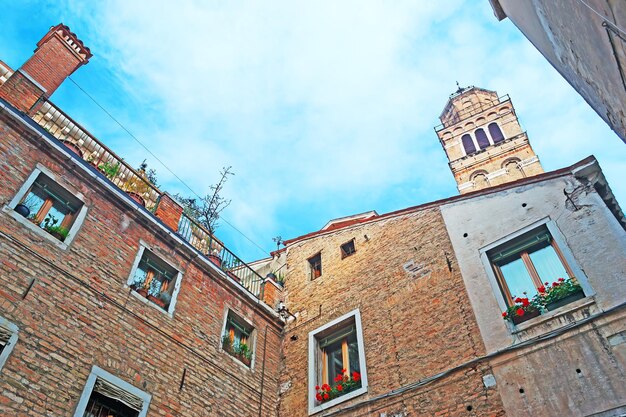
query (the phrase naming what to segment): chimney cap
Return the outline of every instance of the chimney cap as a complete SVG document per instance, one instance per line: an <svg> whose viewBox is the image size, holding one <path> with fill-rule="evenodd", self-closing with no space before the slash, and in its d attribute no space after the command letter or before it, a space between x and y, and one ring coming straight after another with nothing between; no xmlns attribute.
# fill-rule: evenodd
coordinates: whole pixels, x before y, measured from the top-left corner
<svg viewBox="0 0 626 417"><path fill-rule="evenodd" d="M86 62L93 56L89 48L85 46L83 42L79 39L75 33L71 32L70 28L62 23L60 23L55 26L52 26L49 31L37 44L38 49L52 37L56 35L63 39L68 46L79 56Z"/></svg>

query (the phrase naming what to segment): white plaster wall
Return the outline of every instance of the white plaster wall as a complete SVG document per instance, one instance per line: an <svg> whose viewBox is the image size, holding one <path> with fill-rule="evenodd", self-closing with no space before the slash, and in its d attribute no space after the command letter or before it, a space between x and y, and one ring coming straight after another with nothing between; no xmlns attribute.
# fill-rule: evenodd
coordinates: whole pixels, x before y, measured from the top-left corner
<svg viewBox="0 0 626 417"><path fill-rule="evenodd" d="M485 267L480 258L480 249L545 218L549 218L558 229L567 246L575 264L586 276L595 295L595 303L591 311L604 310L626 301L626 234L594 189L581 192L581 183L572 175L561 177L443 205L441 210L459 265L487 352L493 352L508 346L518 340L520 336L513 333L501 316L502 309L498 302ZM580 210L574 210L566 200L563 189L575 194L574 201Z"/></svg>

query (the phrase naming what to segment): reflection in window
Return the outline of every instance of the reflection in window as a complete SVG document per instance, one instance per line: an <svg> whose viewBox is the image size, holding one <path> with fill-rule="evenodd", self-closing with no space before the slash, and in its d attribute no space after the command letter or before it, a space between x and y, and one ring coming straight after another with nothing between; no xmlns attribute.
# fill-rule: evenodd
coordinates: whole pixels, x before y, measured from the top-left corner
<svg viewBox="0 0 626 417"><path fill-rule="evenodd" d="M486 134L482 128L480 128L475 131L475 134L479 149L484 149L491 145L490 144L489 140Z"/></svg>
<svg viewBox="0 0 626 417"><path fill-rule="evenodd" d="M473 141L470 135L468 134L464 134L461 139L466 155L469 155L476 152L476 149Z"/></svg>

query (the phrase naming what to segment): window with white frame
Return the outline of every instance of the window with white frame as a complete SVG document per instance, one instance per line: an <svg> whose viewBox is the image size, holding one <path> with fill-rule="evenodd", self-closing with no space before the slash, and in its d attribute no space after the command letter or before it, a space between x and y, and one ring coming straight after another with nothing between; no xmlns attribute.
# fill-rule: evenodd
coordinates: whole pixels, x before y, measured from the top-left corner
<svg viewBox="0 0 626 417"><path fill-rule="evenodd" d="M222 349L240 361L245 365L249 367L251 366L254 354L254 327L248 322L229 310L227 314L222 339Z"/></svg>
<svg viewBox="0 0 626 417"><path fill-rule="evenodd" d="M309 271L310 275L310 279L313 280L321 276L322 274L322 263L321 252L308 259Z"/></svg>
<svg viewBox="0 0 626 417"><path fill-rule="evenodd" d="M53 175L38 168L32 174L10 205L14 213L20 216L33 225L46 232L58 241L68 243L71 236L75 235L84 215L85 207L82 201L55 180Z"/></svg>
<svg viewBox="0 0 626 417"><path fill-rule="evenodd" d="M151 397L151 396L121 379L111 374L96 366L94 366L89 376L75 412L74 417L146 417Z"/></svg>
<svg viewBox="0 0 626 417"><path fill-rule="evenodd" d="M14 324L1 317L0 318L0 370L1 370L9 356L12 350L15 346L17 342L18 338L18 327Z"/></svg>
<svg viewBox="0 0 626 417"><path fill-rule="evenodd" d="M547 227L542 225L492 249L486 253L506 303L507 309L503 314L504 318L509 320L516 324L529 318L555 309L569 303L585 297L583 289L559 246Z"/></svg>
<svg viewBox="0 0 626 417"><path fill-rule="evenodd" d="M355 310L309 333L309 414L329 407L359 395L367 391L367 380L364 347L359 310Z"/></svg>
<svg viewBox="0 0 626 417"><path fill-rule="evenodd" d="M181 273L150 250L142 246L138 255L138 259L129 279L128 284L134 292L167 312L173 311L175 299L178 291L180 278Z"/></svg>

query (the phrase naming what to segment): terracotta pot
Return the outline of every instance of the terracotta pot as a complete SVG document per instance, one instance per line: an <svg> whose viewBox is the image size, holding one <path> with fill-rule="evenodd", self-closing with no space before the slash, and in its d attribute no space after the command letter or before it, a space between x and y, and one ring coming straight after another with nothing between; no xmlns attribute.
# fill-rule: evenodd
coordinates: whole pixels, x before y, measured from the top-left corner
<svg viewBox="0 0 626 417"><path fill-rule="evenodd" d="M139 288L141 289L135 289L136 292L145 298L149 297L148 296L148 294L147 289L143 288Z"/></svg>
<svg viewBox="0 0 626 417"><path fill-rule="evenodd" d="M221 268L222 260L218 256L214 255L208 255L209 260L217 266Z"/></svg>
<svg viewBox="0 0 626 417"><path fill-rule="evenodd" d="M145 207L145 201L141 195L137 193L133 192L127 192L127 193L131 198L132 199L144 207Z"/></svg>
<svg viewBox="0 0 626 417"><path fill-rule="evenodd" d="M62 242L64 241L66 237L61 234L57 232L49 232L51 235Z"/></svg>
<svg viewBox="0 0 626 417"><path fill-rule="evenodd" d="M518 316L516 315L512 316L512 322L516 325L536 317L540 315L540 311L538 310L531 310L533 311L528 311L522 316Z"/></svg>
<svg viewBox="0 0 626 417"><path fill-rule="evenodd" d="M552 302L548 304L546 304L546 308L549 312L557 309L565 305L580 299L585 298L585 296L582 290L577 291L563 298Z"/></svg>
<svg viewBox="0 0 626 417"><path fill-rule="evenodd" d="M81 150L77 145L73 143L68 141L62 140L61 142L69 149L73 152L78 155L82 158L83 156L83 154Z"/></svg>

